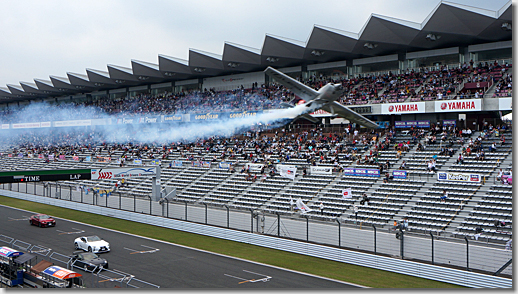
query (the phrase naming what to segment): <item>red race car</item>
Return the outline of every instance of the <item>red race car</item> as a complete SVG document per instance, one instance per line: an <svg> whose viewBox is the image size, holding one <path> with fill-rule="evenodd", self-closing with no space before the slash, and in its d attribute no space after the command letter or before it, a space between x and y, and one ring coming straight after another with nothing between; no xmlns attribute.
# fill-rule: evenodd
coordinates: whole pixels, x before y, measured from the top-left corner
<svg viewBox="0 0 518 294"><path fill-rule="evenodd" d="M45 214L38 214L31 216L29 221L31 225L36 225L39 227L46 227L54 226L56 225L56 221L51 217Z"/></svg>

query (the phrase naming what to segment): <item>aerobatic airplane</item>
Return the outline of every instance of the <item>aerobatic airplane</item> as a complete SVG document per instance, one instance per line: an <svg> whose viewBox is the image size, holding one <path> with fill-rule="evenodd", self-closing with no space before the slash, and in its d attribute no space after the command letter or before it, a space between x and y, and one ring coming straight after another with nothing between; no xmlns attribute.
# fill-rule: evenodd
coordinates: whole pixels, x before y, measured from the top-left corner
<svg viewBox="0 0 518 294"><path fill-rule="evenodd" d="M332 114L332 115L341 117L365 127L373 129L378 128L378 125L365 117L346 107L335 101L343 94L343 88L341 84L336 84L328 83L317 91L281 72L269 66L265 71L266 74L275 79L276 82L291 90L295 95L302 99L298 103L307 107L307 110L303 113L294 118L294 120L300 117L304 118L315 123L319 121L317 118L311 116L309 113L317 110L322 109ZM290 104L284 102L282 106L289 107L294 107Z"/></svg>

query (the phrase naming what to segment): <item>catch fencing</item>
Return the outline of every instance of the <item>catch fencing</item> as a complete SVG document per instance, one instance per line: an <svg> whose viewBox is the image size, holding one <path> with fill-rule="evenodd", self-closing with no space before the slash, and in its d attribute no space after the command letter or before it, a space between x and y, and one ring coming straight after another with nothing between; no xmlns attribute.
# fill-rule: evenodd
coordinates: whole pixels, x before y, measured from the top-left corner
<svg viewBox="0 0 518 294"><path fill-rule="evenodd" d="M151 200L137 197L126 197L116 192L109 197L82 193L73 188L61 185L48 186L44 189L43 185L5 184L5 188L17 191L19 188L21 193L4 191L7 196L135 221L200 234L339 261L414 275L407 271L406 267L422 270L426 268L429 273L417 273L417 276L431 278L440 271L461 277L450 283L474 287L511 287L513 280L506 278L512 276L512 265L505 266L512 257L512 250L505 250L503 246L485 244L471 240L452 240L436 235L421 236L404 233L397 239L395 232L375 227L360 227L344 223L341 219L326 221L320 221L302 217L296 213L288 214L265 214L259 211L251 210L247 212L235 210L230 207L217 208L189 203L164 202L160 204ZM477 272L491 274L499 272L502 277L482 274L477 281L466 281ZM346 252L355 256L351 259L342 259ZM488 277L491 283L482 282L485 286L476 284ZM332 250L335 257L320 254ZM394 262L404 267L395 269ZM445 276L435 280L448 281ZM287 241L289 246L279 246ZM42 197L34 194L47 195ZM311 253L307 247L311 246Z"/></svg>

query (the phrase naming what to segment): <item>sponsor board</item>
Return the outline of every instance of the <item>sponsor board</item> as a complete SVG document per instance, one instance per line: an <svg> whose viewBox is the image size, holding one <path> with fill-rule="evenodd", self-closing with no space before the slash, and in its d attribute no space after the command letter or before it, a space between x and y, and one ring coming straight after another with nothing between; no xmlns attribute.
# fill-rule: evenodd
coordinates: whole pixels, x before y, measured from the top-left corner
<svg viewBox="0 0 518 294"><path fill-rule="evenodd" d="M446 119L444 120L443 121L443 125L447 126L449 125L456 126L456 119Z"/></svg>
<svg viewBox="0 0 518 294"><path fill-rule="evenodd" d="M41 126L39 122L36 122L32 123L16 123L12 124L12 128L15 129L32 128L40 128L40 126Z"/></svg>
<svg viewBox="0 0 518 294"><path fill-rule="evenodd" d="M230 169L230 168L232 165L232 163L226 162L220 162L218 166L220 167L218 168L225 169Z"/></svg>
<svg viewBox="0 0 518 294"><path fill-rule="evenodd" d="M88 126L92 125L92 121L90 120L73 120L69 121L55 121L54 124L55 127L62 127L81 126Z"/></svg>
<svg viewBox="0 0 518 294"><path fill-rule="evenodd" d="M421 121L395 121L394 127L397 128L412 128L410 127L419 128L429 128L430 126L430 121L428 120L423 120Z"/></svg>
<svg viewBox="0 0 518 294"><path fill-rule="evenodd" d="M295 166L287 165L277 164L277 169L279 172L280 176L288 178L294 180L296 175L297 167Z"/></svg>
<svg viewBox="0 0 518 294"><path fill-rule="evenodd" d="M251 172L260 172L263 166L263 164L247 163L245 164L245 168Z"/></svg>
<svg viewBox="0 0 518 294"><path fill-rule="evenodd" d="M138 121L138 123L157 123L158 121L158 117L149 117L145 116L147 117L140 117Z"/></svg>
<svg viewBox="0 0 518 294"><path fill-rule="evenodd" d="M134 165L142 165L142 159L134 159L133 162Z"/></svg>
<svg viewBox="0 0 518 294"><path fill-rule="evenodd" d="M332 172L333 168L331 167L326 166L326 167L315 166L311 166L310 169L310 174L317 174L332 175Z"/></svg>
<svg viewBox="0 0 518 294"><path fill-rule="evenodd" d="M9 129L10 125L8 124L2 124L2 129Z"/></svg>
<svg viewBox="0 0 518 294"><path fill-rule="evenodd" d="M401 170L394 170L392 173L393 177L399 179L406 179L407 177L407 171Z"/></svg>
<svg viewBox="0 0 518 294"><path fill-rule="evenodd" d="M221 117L224 118L228 117L230 119L237 119L241 118L254 117L261 113L260 111L245 111L243 112L234 112L223 114L221 114Z"/></svg>
<svg viewBox="0 0 518 294"><path fill-rule="evenodd" d="M381 104L381 113L384 114L397 114L418 113L425 113L425 102L414 102L412 103L393 103Z"/></svg>
<svg viewBox="0 0 518 294"><path fill-rule="evenodd" d="M158 159L153 159L152 161L151 159L151 164L154 165L160 165L161 161Z"/></svg>
<svg viewBox="0 0 518 294"><path fill-rule="evenodd" d="M156 176L156 167L137 167L133 168L117 168L91 169L91 180L108 179L134 178L139 177L147 177Z"/></svg>
<svg viewBox="0 0 518 294"><path fill-rule="evenodd" d="M355 176L363 176L376 177L380 177L380 170L378 169L371 169L353 168L345 168L344 171L344 175Z"/></svg>
<svg viewBox="0 0 518 294"><path fill-rule="evenodd" d="M450 181L465 182L469 182L480 183L481 181L481 175L479 174L464 173L448 172L438 172L437 175L437 179L440 181Z"/></svg>
<svg viewBox="0 0 518 294"><path fill-rule="evenodd" d="M438 101L435 101L435 112L455 112L476 111L482 111L481 103L482 99L463 99L461 100Z"/></svg>
<svg viewBox="0 0 518 294"><path fill-rule="evenodd" d="M194 121L210 120L214 120L219 119L220 115L219 113L208 113L204 114L197 114L193 115L194 117Z"/></svg>
<svg viewBox="0 0 518 294"><path fill-rule="evenodd" d="M137 123L137 119L135 118L117 118L117 124L130 124Z"/></svg>
<svg viewBox="0 0 518 294"><path fill-rule="evenodd" d="M183 166L183 162L179 160L173 160L172 162L172 166L179 167Z"/></svg>
<svg viewBox="0 0 518 294"><path fill-rule="evenodd" d="M166 122L182 122L183 120L183 116L181 115L164 115L163 117L163 121Z"/></svg>
<svg viewBox="0 0 518 294"><path fill-rule="evenodd" d="M41 122L40 125L42 128L49 127L51 127L51 122Z"/></svg>
<svg viewBox="0 0 518 294"><path fill-rule="evenodd" d="M376 121L376 122L378 125L378 127L384 129L389 127L390 126L390 122L388 121Z"/></svg>

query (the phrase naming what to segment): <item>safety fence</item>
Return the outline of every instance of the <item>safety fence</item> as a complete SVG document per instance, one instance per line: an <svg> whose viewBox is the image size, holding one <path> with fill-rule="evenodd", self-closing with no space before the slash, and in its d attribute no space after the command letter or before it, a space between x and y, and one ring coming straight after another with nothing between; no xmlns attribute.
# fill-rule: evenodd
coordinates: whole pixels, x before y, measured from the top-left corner
<svg viewBox="0 0 518 294"><path fill-rule="evenodd" d="M270 248L389 271L471 287L508 288L512 287L512 279L472 271L478 270L490 273L502 271L502 274L512 276L512 265L505 266L512 257L512 252L501 249L471 244L476 242L449 242L435 236L427 238L405 235L395 238L395 233L374 228L364 229L342 226L339 220L335 222L314 222L294 216L266 215L239 212L228 209L209 209L193 205L166 204L168 208L155 202L124 197L109 197L102 200L85 197L83 203L74 200L74 192L71 199L60 199L4 190L3 195L16 198L143 223ZM446 265L455 266L464 270L437 265ZM432 264L420 262L429 260ZM373 253L359 252L366 251Z"/></svg>

